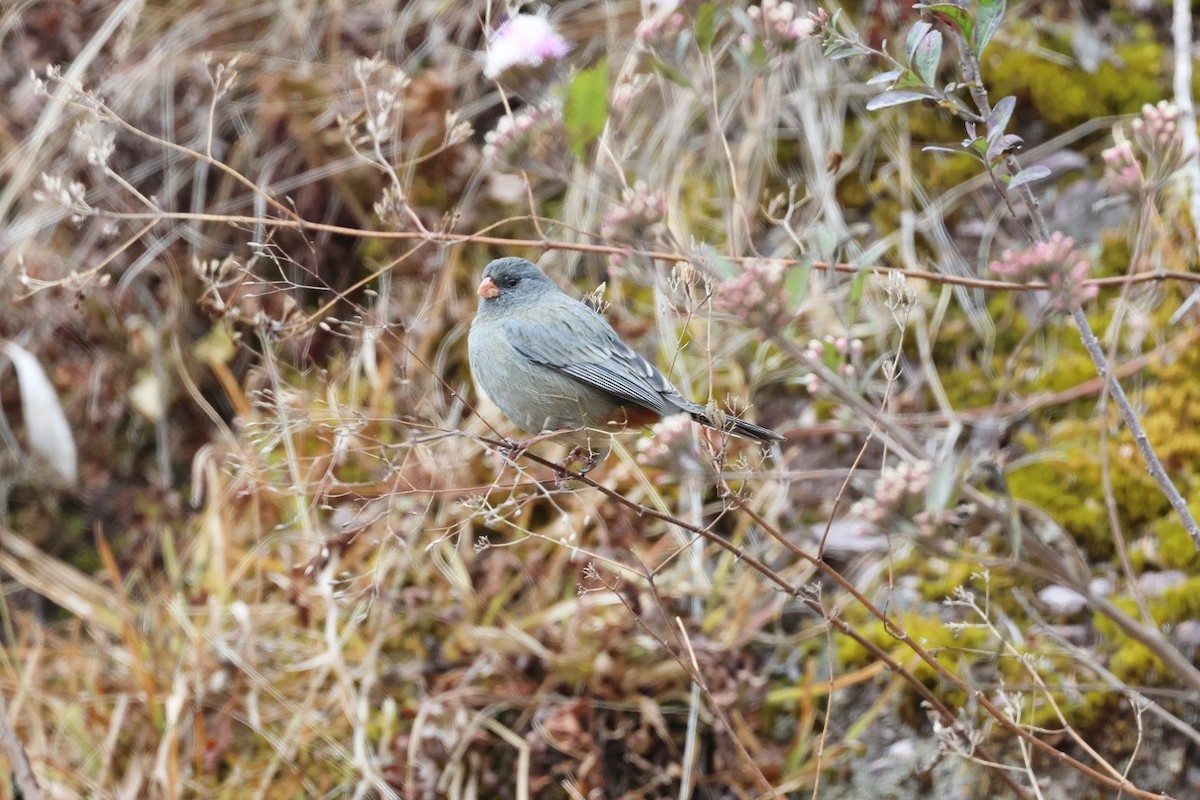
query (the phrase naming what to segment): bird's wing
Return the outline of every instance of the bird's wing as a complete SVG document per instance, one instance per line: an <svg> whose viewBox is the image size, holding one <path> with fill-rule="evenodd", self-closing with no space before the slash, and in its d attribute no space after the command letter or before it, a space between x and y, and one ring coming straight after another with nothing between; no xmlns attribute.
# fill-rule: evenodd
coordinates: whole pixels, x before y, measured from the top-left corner
<svg viewBox="0 0 1200 800"><path fill-rule="evenodd" d="M589 385L609 393L621 401L642 406L660 414L689 410L691 406L656 368L619 339L607 321L583 304L571 299L570 304L556 304L540 313L506 321L503 329L510 343L518 353L536 363L556 369Z"/></svg>

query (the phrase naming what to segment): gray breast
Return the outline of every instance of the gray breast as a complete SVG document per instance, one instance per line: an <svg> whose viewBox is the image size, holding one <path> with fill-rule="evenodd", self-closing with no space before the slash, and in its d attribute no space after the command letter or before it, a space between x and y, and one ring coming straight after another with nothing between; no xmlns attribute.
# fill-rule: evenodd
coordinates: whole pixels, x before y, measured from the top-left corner
<svg viewBox="0 0 1200 800"><path fill-rule="evenodd" d="M471 368L476 385L523 431L534 434L550 430L574 429L597 425L618 406L612 396L551 367L533 363L515 351L504 335L490 326L473 325L469 335L469 349Z"/></svg>

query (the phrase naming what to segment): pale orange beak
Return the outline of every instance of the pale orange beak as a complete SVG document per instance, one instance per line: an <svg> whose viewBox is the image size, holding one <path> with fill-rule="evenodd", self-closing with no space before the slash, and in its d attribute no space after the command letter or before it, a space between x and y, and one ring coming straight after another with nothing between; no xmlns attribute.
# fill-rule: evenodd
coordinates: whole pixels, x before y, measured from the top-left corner
<svg viewBox="0 0 1200 800"><path fill-rule="evenodd" d="M477 293L480 297L487 299L492 299L496 297L500 294L500 290L491 277L485 277L478 286Z"/></svg>

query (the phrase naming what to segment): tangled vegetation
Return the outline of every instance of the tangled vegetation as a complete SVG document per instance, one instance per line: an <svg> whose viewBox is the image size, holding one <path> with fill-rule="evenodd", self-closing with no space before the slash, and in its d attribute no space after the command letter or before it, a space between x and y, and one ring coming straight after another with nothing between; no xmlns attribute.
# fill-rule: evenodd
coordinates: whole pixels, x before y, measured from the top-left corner
<svg viewBox="0 0 1200 800"><path fill-rule="evenodd" d="M586 0L558 3L169 4L83 1L11 4L0 11L0 258L9 291L0 296L0 575L0 733L9 797L320 798L1192 797L1200 793L1200 378L1195 232L1200 205L1189 3L1007 4L999 0L915 4ZM590 472L555 440L514 448L519 432L472 385L465 342L482 265L503 254L527 257L604 315L690 398L779 431L786 441L769 449L673 419L619 436Z"/></svg>

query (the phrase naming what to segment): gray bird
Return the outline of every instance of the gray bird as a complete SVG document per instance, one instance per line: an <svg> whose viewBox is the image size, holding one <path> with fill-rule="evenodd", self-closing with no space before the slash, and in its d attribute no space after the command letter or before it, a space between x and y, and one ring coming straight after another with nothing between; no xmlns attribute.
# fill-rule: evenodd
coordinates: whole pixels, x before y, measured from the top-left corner
<svg viewBox="0 0 1200 800"><path fill-rule="evenodd" d="M611 325L590 307L568 295L536 266L522 258L507 257L494 260L485 267L477 292L480 299L468 339L471 370L476 384L517 426L529 433L589 429L612 432L627 426L648 425L670 415L685 413L701 424L763 443L783 441L783 437L768 429L728 415L720 425L708 416L704 407L685 398L658 369L620 340Z"/></svg>

